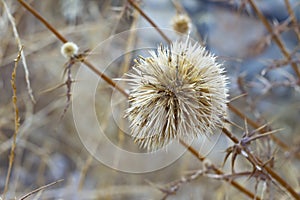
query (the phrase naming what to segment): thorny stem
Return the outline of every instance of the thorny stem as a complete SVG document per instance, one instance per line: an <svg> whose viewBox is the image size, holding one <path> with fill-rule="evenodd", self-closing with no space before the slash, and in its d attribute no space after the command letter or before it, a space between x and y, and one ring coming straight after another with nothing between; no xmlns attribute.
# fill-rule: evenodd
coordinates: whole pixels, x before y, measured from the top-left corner
<svg viewBox="0 0 300 200"><path fill-rule="evenodd" d="M282 178L268 166L267 165L263 165L263 162L258 158L251 153L249 149L244 147L245 146L241 146L244 151L246 152L247 156L247 160L251 162L254 166L255 167L260 167L261 169L265 169L269 175L273 178L292 195L295 199L299 200L300 199L300 195ZM222 128L222 132L236 144L240 142L239 141L228 129L224 128Z"/></svg>
<svg viewBox="0 0 300 200"><path fill-rule="evenodd" d="M245 188L235 181L229 178L224 178L225 182L226 181L236 188L240 191L247 195L248 196L252 199L260 200L260 198L255 195L250 191ZM201 155L201 154L192 147L184 142L183 140L180 140L180 143L185 147L198 159L202 162L204 162L206 159L206 157ZM216 167L216 166L211 163L208 167L214 171L215 173L219 175L223 175L224 173L224 172Z"/></svg>
<svg viewBox="0 0 300 200"><path fill-rule="evenodd" d="M259 129L259 132L262 134L266 132L265 129L269 127L267 127L264 129L260 129L258 128L262 125L257 124L256 122L252 120L238 109L230 103L227 104L229 109L242 119L245 119L248 124L249 124L256 129ZM270 138L279 146L285 151L291 152L290 151L290 149L288 145L287 145L274 135L270 135ZM300 154L296 152L295 151L295 155L299 160L300 158Z"/></svg>
<svg viewBox="0 0 300 200"><path fill-rule="evenodd" d="M154 22L139 6L139 5L134 2L134 0L126 0L144 17L150 24L151 24L164 39L169 43L171 43L171 41L162 31Z"/></svg>
<svg viewBox="0 0 300 200"><path fill-rule="evenodd" d="M289 60L291 59L291 55L290 54L286 48L284 44L278 35L273 33L273 30L271 26L268 21L262 13L258 8L253 0L248 0L248 1L257 15L264 25L269 32L272 36L273 39L281 51L284 56ZM299 80L300 78L300 72L296 63L292 62L291 64L293 69L298 77ZM300 84L300 80L299 83L297 84Z"/></svg>

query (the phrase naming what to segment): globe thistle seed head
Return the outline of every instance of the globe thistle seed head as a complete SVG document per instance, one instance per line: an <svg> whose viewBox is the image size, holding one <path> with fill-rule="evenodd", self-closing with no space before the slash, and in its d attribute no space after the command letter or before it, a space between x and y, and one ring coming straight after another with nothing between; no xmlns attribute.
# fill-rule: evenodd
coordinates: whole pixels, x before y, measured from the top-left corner
<svg viewBox="0 0 300 200"><path fill-rule="evenodd" d="M67 42L63 44L61 48L61 53L64 57L69 58L70 58L78 53L79 48L78 47L75 43L71 42Z"/></svg>
<svg viewBox="0 0 300 200"><path fill-rule="evenodd" d="M161 46L157 49L157 52L150 52L150 57L145 58L141 57L135 61L136 63L131 72L127 74L127 80L130 84L129 107L126 111L126 117L128 117L130 123L131 133L135 140L141 147L154 150L164 146L174 139L183 138L192 138L199 135L213 133L214 129L222 123L222 118L226 115L227 89L226 87L227 81L222 65L217 63L214 56L206 51L204 47L201 46L197 43L193 45L188 40L185 42L174 42L169 48Z"/></svg>
<svg viewBox="0 0 300 200"><path fill-rule="evenodd" d="M183 14L176 14L172 19L171 23L174 30L182 34L184 34L188 33L188 32L191 28L191 21L189 17L187 15Z"/></svg>

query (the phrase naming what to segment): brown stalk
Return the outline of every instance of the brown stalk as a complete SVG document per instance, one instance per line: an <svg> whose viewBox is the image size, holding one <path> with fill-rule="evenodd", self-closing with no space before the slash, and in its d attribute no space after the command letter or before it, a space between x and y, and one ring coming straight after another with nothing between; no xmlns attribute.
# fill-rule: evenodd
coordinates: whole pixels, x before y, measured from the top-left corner
<svg viewBox="0 0 300 200"><path fill-rule="evenodd" d="M128 0L129 3L144 17L157 31L168 43L171 43L171 41L163 32L154 22L139 6L140 5L136 4L133 0Z"/></svg>
<svg viewBox="0 0 300 200"><path fill-rule="evenodd" d="M64 43L68 42L68 40L64 37L50 24L33 8L28 4L22 0L18 0L22 5L24 7L30 12L50 30L58 39Z"/></svg>
<svg viewBox="0 0 300 200"><path fill-rule="evenodd" d="M298 25L297 18L296 20L295 14L293 10L289 1L290 0L285 0L285 2L289 15L291 19L291 23L292 22L295 29L295 32L297 36L299 43L300 41L300 31Z"/></svg>
<svg viewBox="0 0 300 200"><path fill-rule="evenodd" d="M117 83L113 81L113 80L103 73L98 70L95 66L86 60L83 60L82 63L83 63L95 73L110 85L115 88L127 97L129 96L127 92L124 89L117 85Z"/></svg>
<svg viewBox="0 0 300 200"><path fill-rule="evenodd" d="M270 25L268 21L262 13L258 8L253 0L248 0L248 1L257 15L264 25L269 32L272 36L273 39L281 51L284 56L285 56L287 60L291 60L291 55L288 51L284 44L280 38L277 34L273 34L273 30L271 25ZM296 74L298 78L299 80L300 78L300 72L296 63L292 62L291 65ZM299 83L300 85L300 80Z"/></svg>

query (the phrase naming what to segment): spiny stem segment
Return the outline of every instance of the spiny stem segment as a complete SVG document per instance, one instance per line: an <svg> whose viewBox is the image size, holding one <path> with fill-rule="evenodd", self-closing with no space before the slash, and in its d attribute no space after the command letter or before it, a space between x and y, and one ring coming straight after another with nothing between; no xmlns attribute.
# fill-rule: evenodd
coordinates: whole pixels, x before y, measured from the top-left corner
<svg viewBox="0 0 300 200"><path fill-rule="evenodd" d="M230 103L228 103L228 108L234 113L242 119L245 119L247 123L251 125L253 128L257 129L261 126L258 124L243 113L233 105ZM283 142L277 137L273 135L270 135L270 138L279 146L285 151L291 152L290 151L290 149L288 145L287 145ZM267 129L268 131L268 126L258 131L262 134L266 132ZM295 151L295 155L299 160L300 158L300 154L296 152Z"/></svg>
<svg viewBox="0 0 300 200"><path fill-rule="evenodd" d="M240 145L241 150L245 152L247 156L246 157L249 162L256 168L258 167L261 169L263 169L275 180L291 194L294 198L298 200L300 199L300 195L282 178L272 169L268 166L262 163L264 162L262 161L251 153L251 152L246 146L242 146ZM240 143L239 142L239 139L234 136L228 129L224 128L222 130L225 135L229 138L236 144Z"/></svg>

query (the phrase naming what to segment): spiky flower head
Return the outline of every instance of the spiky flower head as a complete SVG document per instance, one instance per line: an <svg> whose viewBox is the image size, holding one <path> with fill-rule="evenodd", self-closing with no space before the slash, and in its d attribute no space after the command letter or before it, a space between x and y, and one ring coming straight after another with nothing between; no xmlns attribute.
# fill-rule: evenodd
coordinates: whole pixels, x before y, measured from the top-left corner
<svg viewBox="0 0 300 200"><path fill-rule="evenodd" d="M227 90L226 86L227 80L222 65L216 62L216 58L197 43L192 45L188 39L184 42L174 42L169 48L161 46L157 49L157 52L150 52L150 57L145 58L141 57L135 61L136 63L131 72L127 74L130 85L129 108L125 111L130 123L131 134L140 146L149 150L154 150L164 146L174 139L193 138L202 134L207 135L214 132L214 129L220 125L225 114L226 116Z"/></svg>
<svg viewBox="0 0 300 200"><path fill-rule="evenodd" d="M171 23L174 30L182 34L184 34L188 33L188 32L191 28L191 21L189 17L187 15L183 14L176 14L172 19Z"/></svg>
<svg viewBox="0 0 300 200"><path fill-rule="evenodd" d="M64 57L69 58L70 58L78 53L79 48L75 43L71 42L67 42L63 44L61 48L61 53Z"/></svg>

